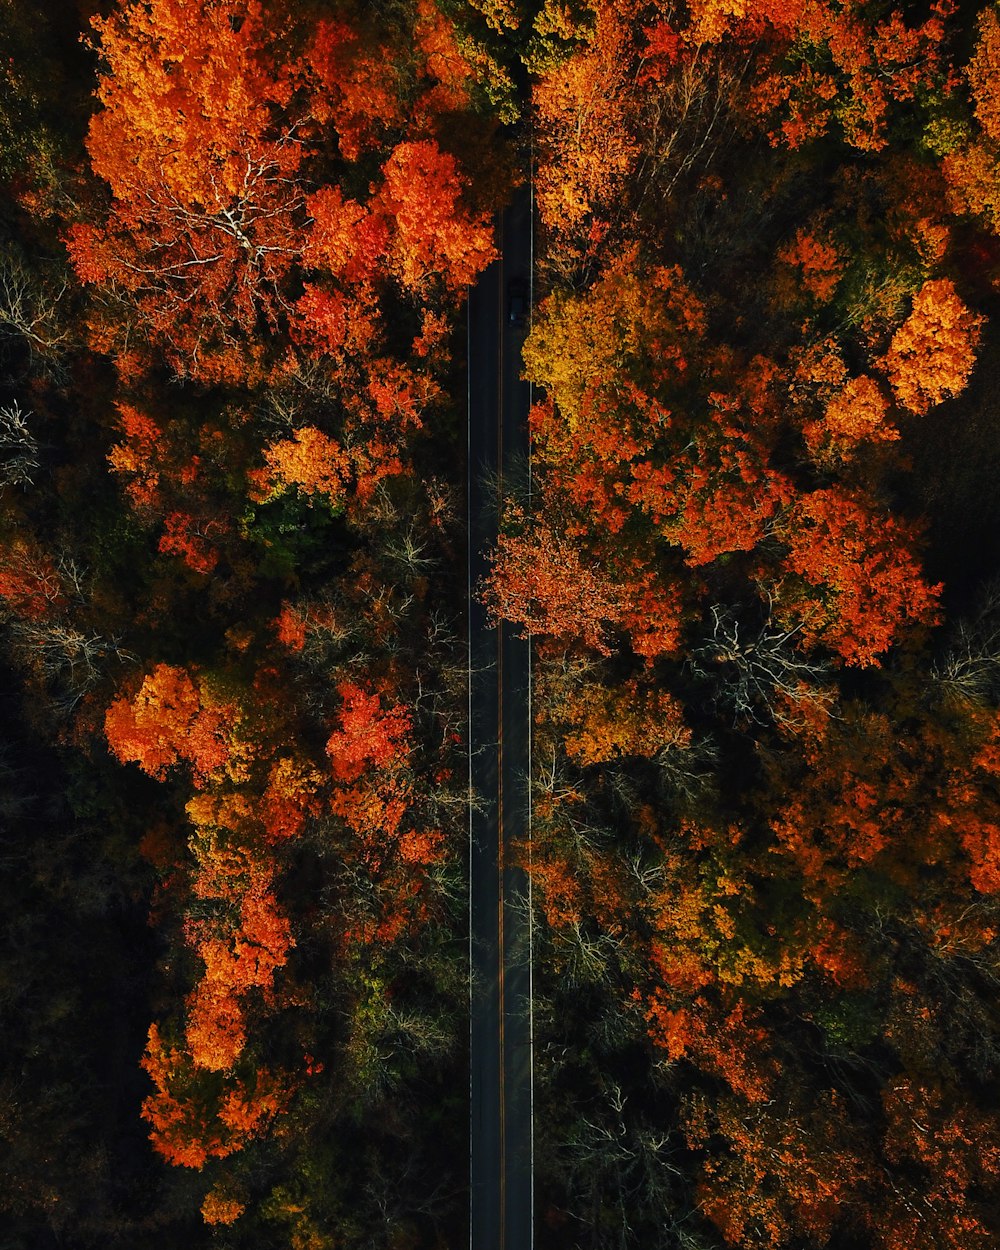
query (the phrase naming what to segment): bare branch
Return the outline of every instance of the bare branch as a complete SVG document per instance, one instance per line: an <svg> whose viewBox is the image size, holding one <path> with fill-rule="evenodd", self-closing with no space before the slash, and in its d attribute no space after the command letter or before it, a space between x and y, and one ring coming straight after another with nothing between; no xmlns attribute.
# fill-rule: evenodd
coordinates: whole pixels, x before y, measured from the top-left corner
<svg viewBox="0 0 1000 1250"><path fill-rule="evenodd" d="M9 406L0 408L0 487L11 485L32 485L39 466L37 440L28 423L31 413L22 411L16 401Z"/></svg>
<svg viewBox="0 0 1000 1250"><path fill-rule="evenodd" d="M711 607L711 633L703 645L693 650L689 663L695 675L715 680L718 687L716 702L732 711L734 723L754 722L793 725L804 722L805 706L832 716L833 693L830 682L833 668L826 662L795 650L794 639L802 625L787 629L774 624L769 617L757 630L746 631L735 609L716 604Z"/></svg>

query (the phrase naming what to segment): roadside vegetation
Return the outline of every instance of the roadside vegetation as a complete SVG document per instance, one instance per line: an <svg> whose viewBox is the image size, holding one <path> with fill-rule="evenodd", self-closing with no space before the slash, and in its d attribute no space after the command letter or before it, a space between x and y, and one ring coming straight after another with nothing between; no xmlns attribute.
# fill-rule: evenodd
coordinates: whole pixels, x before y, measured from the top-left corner
<svg viewBox="0 0 1000 1250"><path fill-rule="evenodd" d="M55 6L0 0L0 820L4 943L0 963L0 1217L10 1250L105 1247L443 1250L467 1239L468 1054L464 589L464 293L495 255L493 216L523 174L532 136L540 245L525 372L534 384L532 501L508 513L483 598L535 637L534 840L538 1244L548 1250L989 1250L1000 1238L1000 578L996 327L1000 258L1000 15L995 8L797 0L761 3L514 0L116 0Z"/></svg>

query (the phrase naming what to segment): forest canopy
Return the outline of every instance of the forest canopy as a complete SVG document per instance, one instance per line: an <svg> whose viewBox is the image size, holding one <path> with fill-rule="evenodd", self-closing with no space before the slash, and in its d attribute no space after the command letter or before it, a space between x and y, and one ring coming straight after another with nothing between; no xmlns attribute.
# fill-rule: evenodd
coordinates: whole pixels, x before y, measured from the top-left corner
<svg viewBox="0 0 1000 1250"><path fill-rule="evenodd" d="M467 1240L469 1100L466 297L499 254L498 214L529 183L535 212L534 297L521 360L530 385L531 490L510 490L478 601L532 639L532 828L520 856L530 880L534 936L536 1240L547 1250L988 1250L1000 1242L1000 427L994 401L1000 340L1000 8L842 0L80 0L76 5L0 0L0 829L4 846L0 1213L11 1250L94 1247L445 1250Z"/></svg>

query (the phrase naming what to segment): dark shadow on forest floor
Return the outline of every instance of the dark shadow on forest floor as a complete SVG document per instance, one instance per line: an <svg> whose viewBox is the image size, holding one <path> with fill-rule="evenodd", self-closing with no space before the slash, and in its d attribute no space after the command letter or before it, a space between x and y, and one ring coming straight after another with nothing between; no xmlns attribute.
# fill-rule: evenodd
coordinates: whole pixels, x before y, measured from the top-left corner
<svg viewBox="0 0 1000 1250"><path fill-rule="evenodd" d="M946 602L952 612L965 609L983 580L1000 573L1000 327L992 318L985 330L978 357L968 388L958 399L941 404L924 417L913 417L904 425L902 448L912 458L913 472L908 486L914 508L928 520L926 566L931 581L944 581Z"/></svg>

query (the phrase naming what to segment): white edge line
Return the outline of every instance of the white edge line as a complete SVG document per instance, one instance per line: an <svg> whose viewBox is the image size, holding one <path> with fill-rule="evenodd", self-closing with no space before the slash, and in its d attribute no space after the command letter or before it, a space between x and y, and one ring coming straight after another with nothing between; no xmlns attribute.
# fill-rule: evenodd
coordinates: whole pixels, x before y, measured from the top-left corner
<svg viewBox="0 0 1000 1250"><path fill-rule="evenodd" d="M527 708L528 768L527 789L528 851L529 1021L529 1109L530 1131L530 1180L529 1203L530 1225L530 1246L533 1250L535 1218L534 1107L534 1083L533 952L532 841L532 781L533 773L532 750L533 743L532 676L533 646L529 630L527 639L528 653L528 691ZM533 177L534 170L533 135L531 130L529 153L529 295L528 314L529 334L532 323L534 294L534 210ZM528 441L528 502L530 515L532 500L532 471L530 426L529 422ZM529 413L532 405L533 388L529 379L528 386Z"/></svg>

